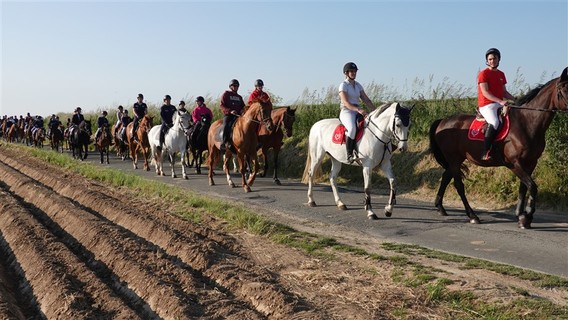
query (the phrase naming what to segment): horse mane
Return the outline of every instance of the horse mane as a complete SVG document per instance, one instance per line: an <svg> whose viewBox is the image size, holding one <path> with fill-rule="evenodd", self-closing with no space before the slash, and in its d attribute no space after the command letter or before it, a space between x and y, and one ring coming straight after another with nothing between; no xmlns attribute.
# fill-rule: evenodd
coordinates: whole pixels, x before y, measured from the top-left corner
<svg viewBox="0 0 568 320"><path fill-rule="evenodd" d="M524 95L518 98L515 102L515 104L520 106L521 105L528 103L536 97L541 90L542 89L547 86L551 83L557 79L553 79L544 84L541 84L534 88Z"/></svg>

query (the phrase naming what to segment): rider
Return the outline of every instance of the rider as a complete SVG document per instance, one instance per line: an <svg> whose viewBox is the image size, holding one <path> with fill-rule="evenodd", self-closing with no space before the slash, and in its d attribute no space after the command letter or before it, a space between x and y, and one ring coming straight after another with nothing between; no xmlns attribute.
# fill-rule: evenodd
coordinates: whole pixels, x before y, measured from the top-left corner
<svg viewBox="0 0 568 320"><path fill-rule="evenodd" d="M250 106L255 99L264 102L266 102L270 101L270 97L267 93L263 91L264 83L262 79L257 79L254 84L255 88L251 94L250 95L248 101L248 106Z"/></svg>
<svg viewBox="0 0 568 320"><path fill-rule="evenodd" d="M158 150L161 150L165 139L165 135L169 129L173 126L173 118L174 114L177 110L175 106L171 104L171 96L166 94L163 100L165 103L161 108L160 113L162 124L160 129L159 142Z"/></svg>
<svg viewBox="0 0 568 320"><path fill-rule="evenodd" d="M74 112L74 114L71 119L71 125L69 131L69 135L72 136L74 132L76 127L78 127L80 123L84 121L84 117L81 112L82 112L82 109L79 107L77 107Z"/></svg>
<svg viewBox="0 0 568 320"><path fill-rule="evenodd" d="M503 114L507 114L508 110L508 101L504 99L516 99L506 90L506 78L504 72L498 69L501 57L500 51L495 48L490 48L485 55L487 68L481 71L478 75L478 105L479 111L488 124L485 132L484 147L484 151L481 158L484 162L492 160L490 153L494 140L500 126L500 121L498 115L498 109L503 107Z"/></svg>
<svg viewBox="0 0 568 320"><path fill-rule="evenodd" d="M133 115L134 113L132 136L133 136L135 141L139 140L138 139L136 134L135 134L138 128L139 123L140 119L144 117L147 113L148 108L147 105L143 102L144 96L140 93L137 97L137 101L133 106Z"/></svg>
<svg viewBox="0 0 568 320"><path fill-rule="evenodd" d="M193 123L198 124L201 120L202 116L208 116L210 120L213 119L213 115L212 111L208 108L204 102L204 98L201 96L196 97L196 102L197 106L193 109L192 114L192 119Z"/></svg>
<svg viewBox="0 0 568 320"><path fill-rule="evenodd" d="M44 124L44 120L40 115L36 115L35 118L32 129L31 130L32 135L35 135L35 133L38 129L42 128L43 130Z"/></svg>
<svg viewBox="0 0 568 320"><path fill-rule="evenodd" d="M48 123L48 129L47 134L50 138L52 131L51 129L53 128L57 129L61 123L59 120L59 118L54 114L53 113Z"/></svg>
<svg viewBox="0 0 568 320"><path fill-rule="evenodd" d="M245 106L242 96L237 93L238 89L240 85L238 79L232 79L229 84L229 89L224 92L221 98L220 105L221 110L223 113L223 127L224 125L223 134L223 141L220 148L221 153L225 153L225 149L230 149L230 136L232 129L232 127L237 117L240 116Z"/></svg>
<svg viewBox="0 0 568 320"><path fill-rule="evenodd" d="M182 99L179 103L178 108L178 110L183 112L187 112L187 109L185 107L185 103Z"/></svg>
<svg viewBox="0 0 568 320"><path fill-rule="evenodd" d="M118 131L121 124L121 120L124 114L124 109L122 105L119 105L116 114L116 122L114 127L114 131L115 133Z"/></svg>
<svg viewBox="0 0 568 320"><path fill-rule="evenodd" d="M107 118L106 118L108 114L106 110L104 112L103 110L101 114L98 118L97 123L98 128L95 134L95 141L97 141L103 129L104 130L108 130L109 126L109 122Z"/></svg>
<svg viewBox="0 0 568 320"><path fill-rule="evenodd" d="M360 107L359 100L362 100L368 108L375 109L374 105L365 92L361 84L355 80L357 74L358 68L356 64L352 62L347 62L342 69L345 76L345 80L339 85L340 107L340 112L339 119L346 129L346 136L347 162L350 163L357 160L356 149L356 143L355 139L356 133L356 124L357 118L361 116L363 117L367 114L364 109Z"/></svg>
<svg viewBox="0 0 568 320"><path fill-rule="evenodd" d="M119 138L124 141L126 141L125 132L126 129L128 125L132 120L132 118L128 115L128 111L129 110L125 109L123 115L121 119L121 125L120 129Z"/></svg>

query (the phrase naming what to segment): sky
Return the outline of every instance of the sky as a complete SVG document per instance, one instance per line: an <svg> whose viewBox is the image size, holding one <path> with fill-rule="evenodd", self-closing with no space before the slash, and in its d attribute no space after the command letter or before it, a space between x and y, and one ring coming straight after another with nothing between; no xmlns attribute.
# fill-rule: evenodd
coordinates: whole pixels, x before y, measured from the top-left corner
<svg viewBox="0 0 568 320"><path fill-rule="evenodd" d="M1 0L1 66L0 115L38 114L44 116L54 113L71 112L80 105L84 112L116 109L117 105L132 106L138 93L143 93L148 104L161 105L164 95L170 94L175 105L182 99L191 104L198 95L215 100L226 90L231 79L236 78L242 83L239 92L246 100L258 77L264 81L266 90L283 105L295 104L306 92L318 92L337 85L343 80L342 68L346 62L353 61L359 66L357 80L365 86L371 83L382 84L409 98L413 98L412 84L418 79L431 84L448 83L475 89L477 73L485 67L485 51L496 46L502 53L501 68L507 76L509 90L515 78L532 87L559 76L568 63L568 0L512 1L230 1L17 1Z"/></svg>

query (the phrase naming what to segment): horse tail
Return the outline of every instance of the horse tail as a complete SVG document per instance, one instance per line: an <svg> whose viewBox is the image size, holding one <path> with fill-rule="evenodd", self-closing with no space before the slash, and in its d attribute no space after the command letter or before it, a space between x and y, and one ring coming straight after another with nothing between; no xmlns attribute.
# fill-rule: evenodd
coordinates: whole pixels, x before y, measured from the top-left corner
<svg viewBox="0 0 568 320"><path fill-rule="evenodd" d="M311 153L309 147L309 143L308 145L308 150L307 154L305 167L302 178L301 182L305 184L309 183L308 182L308 178L311 164Z"/></svg>
<svg viewBox="0 0 568 320"><path fill-rule="evenodd" d="M430 147L429 151L433 154L437 162L445 169L446 169L450 166L449 165L435 139L436 130L442 119L436 119L432 124L429 131L429 137Z"/></svg>

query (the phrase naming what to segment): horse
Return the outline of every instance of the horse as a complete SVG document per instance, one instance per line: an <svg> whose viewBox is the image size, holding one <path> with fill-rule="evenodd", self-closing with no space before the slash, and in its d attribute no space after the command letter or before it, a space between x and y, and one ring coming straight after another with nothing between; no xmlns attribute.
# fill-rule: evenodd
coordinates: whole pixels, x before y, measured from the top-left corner
<svg viewBox="0 0 568 320"><path fill-rule="evenodd" d="M24 135L24 139L27 147L33 144L32 127L33 129L33 119L30 118L27 122L25 126Z"/></svg>
<svg viewBox="0 0 568 320"><path fill-rule="evenodd" d="M24 118L20 118L18 121L17 134L17 138L18 142L23 143L24 141L24 137L25 123L26 125L25 120Z"/></svg>
<svg viewBox="0 0 568 320"><path fill-rule="evenodd" d="M476 116L460 114L443 119L438 119L433 122L429 130L430 149L436 160L444 169L441 182L434 203L440 215L447 216L446 210L443 205L443 198L449 182L453 179L455 188L460 196L470 223L479 224L480 220L469 204L465 194L465 189L462 180L467 172L467 167L463 164L466 159L476 165L486 167L495 167L504 166L510 169L520 180L517 203L515 213L518 219L518 227L522 229L530 229L536 207L537 185L531 176L545 147L545 133L549 127L557 111L566 112L568 107L568 67L563 70L561 76L531 90L517 101L511 108L508 114L509 133L502 139L494 142L492 151L493 159L489 161L481 161L484 141L472 141L468 138L470 126ZM528 201L526 197L527 191L530 191Z"/></svg>
<svg viewBox="0 0 568 320"><path fill-rule="evenodd" d="M43 127L39 127L34 133L33 136L33 146L40 148L43 148L44 140L45 142L45 137L46 133L44 128Z"/></svg>
<svg viewBox="0 0 568 320"><path fill-rule="evenodd" d="M50 130L50 137L49 135L50 145L52 149L52 150L59 151L59 150L61 146L61 152L63 152L63 147L64 135L63 131L62 126L57 123L55 123L51 125Z"/></svg>
<svg viewBox="0 0 568 320"><path fill-rule="evenodd" d="M380 165L390 184L390 194L388 203L383 210L386 217L392 216L393 207L396 203L396 179L392 169L391 158L393 153L397 148L404 152L407 148L408 134L410 123L410 114L414 106L404 106L397 102L384 104L371 112L364 119L363 127L359 129L356 139L360 160L351 164L361 166L364 180L365 208L368 219L377 220L378 218L371 207L371 192L370 188L372 171L376 166ZM308 184L308 205L315 208L316 204L313 197L313 179L326 153L331 157L331 165L330 182L337 207L342 210L347 210L346 206L341 200L337 191L336 180L341 168L342 164L348 164L345 144L344 129L338 118L320 120L313 125L310 130L308 145L308 154L302 181Z"/></svg>
<svg viewBox="0 0 568 320"><path fill-rule="evenodd" d="M115 148L116 148L117 156L121 157L121 158L124 162L128 156L128 142L126 132L126 128L123 128L122 124L119 124L119 126L113 128L114 133L113 136Z"/></svg>
<svg viewBox="0 0 568 320"><path fill-rule="evenodd" d="M200 121L195 124L192 131L188 136L187 152L186 163L188 167L192 167L195 163L196 174L201 174L201 167L203 160L203 152L208 150L208 145L207 141L208 131L211 125L211 120L212 120L209 116L203 115ZM192 157L191 163L189 163L189 158L190 154Z"/></svg>
<svg viewBox="0 0 568 320"><path fill-rule="evenodd" d="M69 145L72 150L72 154L73 158L78 159L82 161L87 158L88 154L88 146L90 143L90 137L92 133L91 128L91 124L90 120L84 120L77 126L69 136Z"/></svg>
<svg viewBox="0 0 568 320"><path fill-rule="evenodd" d="M268 170L268 159L267 155L269 149L273 149L273 155L274 171L273 180L276 185L281 185L281 183L277 176L278 160L278 156L283 144L284 133L287 137L291 137L293 133L293 124L295 120L295 109L291 109L289 106L284 108L278 108L271 111L271 116L275 129L270 133L264 126L260 128L260 131L258 135L258 140L264 164L264 168L260 175L261 177L265 177Z"/></svg>
<svg viewBox="0 0 568 320"><path fill-rule="evenodd" d="M173 121L173 125L167 132L164 137L164 142L162 148L159 150L159 136L162 125L157 125L152 127L148 135L152 157L152 162L155 166L156 175L164 176L163 167L163 159L164 153L167 153L171 166L171 174L172 178L176 178L175 169L175 163L176 153L180 152L182 175L184 179L188 179L188 178L183 161L184 160L187 147L187 140L186 133L191 126L191 114L185 111L177 110L174 114Z"/></svg>
<svg viewBox="0 0 568 320"><path fill-rule="evenodd" d="M109 164L109 152L110 146L112 143L112 136L108 127L103 127L105 128L101 128L101 131L99 136L95 142L95 143L100 154L100 163L103 164L104 162L105 154L106 156L106 163Z"/></svg>
<svg viewBox="0 0 568 320"><path fill-rule="evenodd" d="M134 122L129 123L127 127L127 133L128 147L130 151L130 156L133 161L133 165L134 169L138 169L138 152L141 151L144 158L144 170L149 171L150 169L148 160L150 153L150 146L148 138L148 133L153 125L153 117L146 114L143 118L139 120L140 122L136 132L133 132L133 128ZM134 138L135 134L137 138L137 142Z"/></svg>
<svg viewBox="0 0 568 320"><path fill-rule="evenodd" d="M236 119L232 132L233 148L228 148L225 152L224 166L223 166L229 186L236 187L231 178L228 164L235 153L239 164L242 181L242 186L245 192L250 192L258 170L258 158L257 154L258 138L257 132L260 126L265 125L269 132L273 130L273 125L271 117L272 105L271 101L254 101L248 108L243 115ZM220 157L220 145L222 142L222 120L218 120L210 126L208 133L208 157L207 161L209 170L208 177L210 186L215 184L213 179L214 169ZM245 171L246 163L250 161L254 161L254 170L247 180L245 177Z"/></svg>
<svg viewBox="0 0 568 320"><path fill-rule="evenodd" d="M18 128L17 123L13 123L7 128L6 137L6 141L10 143L15 142L17 141L18 137Z"/></svg>

